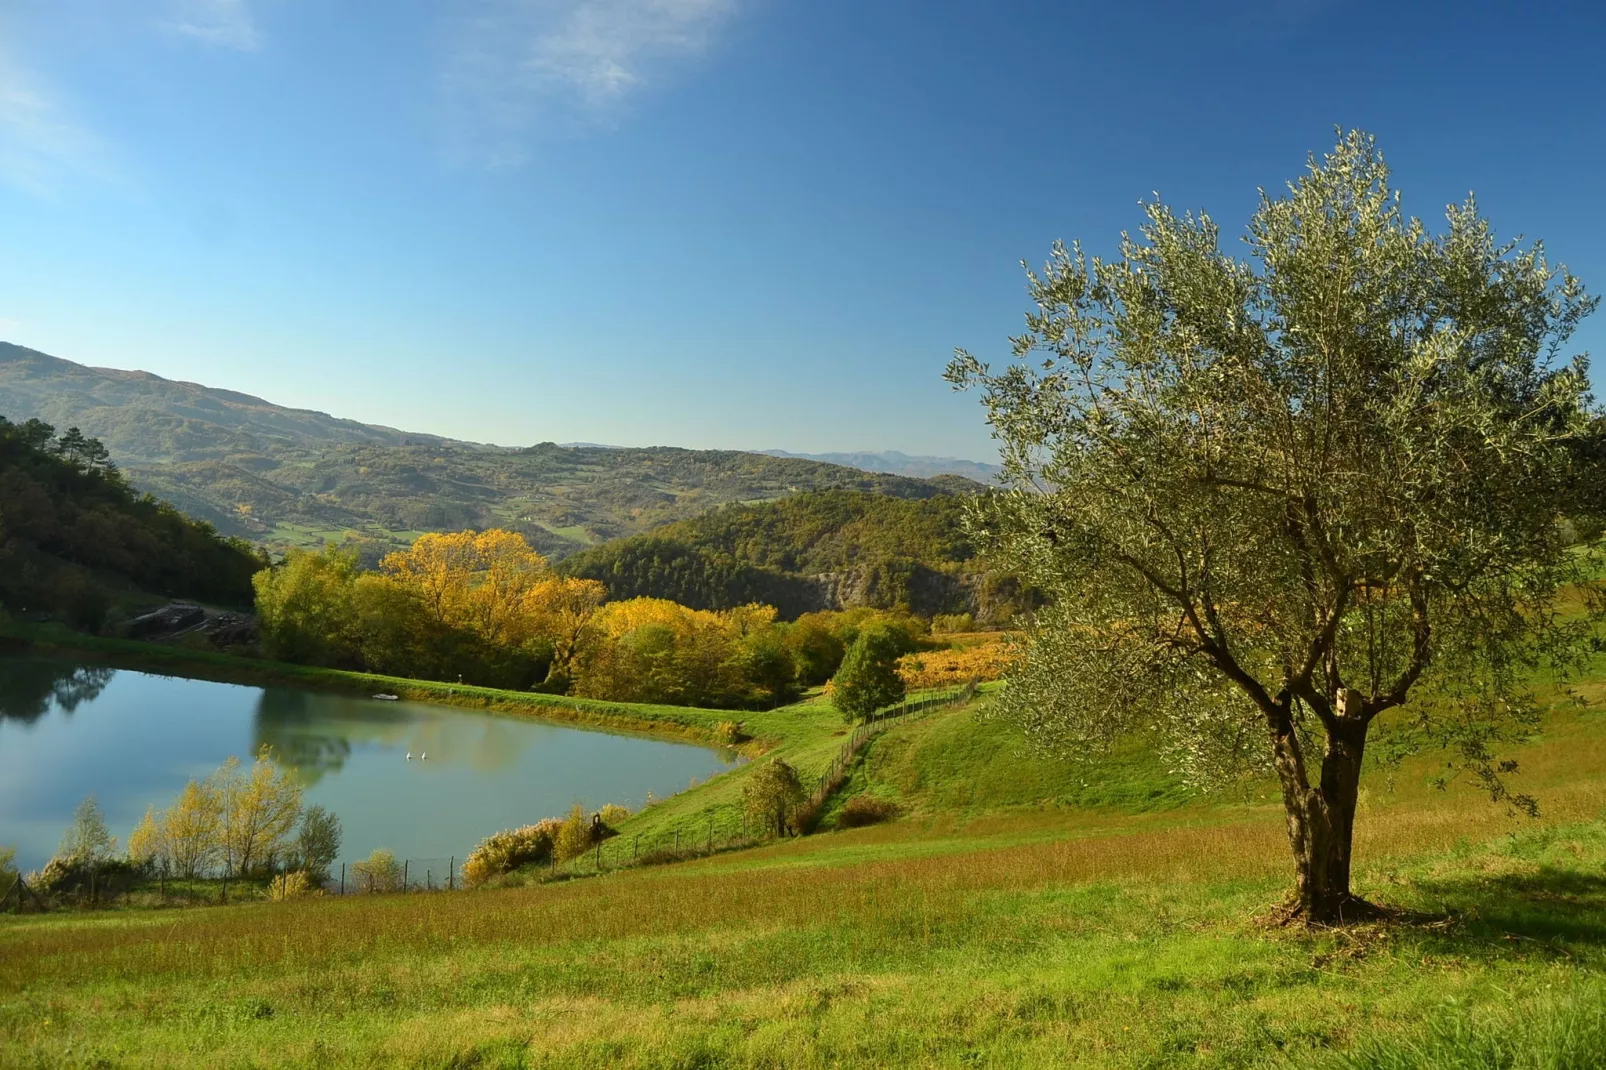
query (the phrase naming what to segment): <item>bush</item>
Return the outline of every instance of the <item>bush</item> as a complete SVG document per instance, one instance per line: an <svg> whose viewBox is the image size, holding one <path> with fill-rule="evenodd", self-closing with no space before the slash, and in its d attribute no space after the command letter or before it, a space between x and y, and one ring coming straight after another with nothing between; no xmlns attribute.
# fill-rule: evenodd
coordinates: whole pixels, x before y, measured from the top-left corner
<svg viewBox="0 0 1606 1070"><path fill-rule="evenodd" d="M563 823L560 819L549 818L534 824L493 834L479 844L464 862L462 870L464 882L471 887L482 885L494 877L508 874L524 866L551 861L556 836Z"/></svg>
<svg viewBox="0 0 1606 1070"><path fill-rule="evenodd" d="M730 746L734 746L746 741L752 737L745 732L743 723L726 721L717 723L713 730L713 736L717 742Z"/></svg>
<svg viewBox="0 0 1606 1070"><path fill-rule="evenodd" d="M58 856L50 860L41 870L27 876L27 884L41 895L68 900L88 898L92 893L99 897L125 893L146 876L143 866L120 859L91 860Z"/></svg>
<svg viewBox="0 0 1606 1070"><path fill-rule="evenodd" d="M607 827L611 833L614 827L629 817L631 813L627 808L621 805L609 803L603 806L598 813L598 818L602 825Z"/></svg>
<svg viewBox="0 0 1606 1070"><path fill-rule="evenodd" d="M306 871L296 870L275 876L269 886L269 899L280 902L312 894L316 887Z"/></svg>
<svg viewBox="0 0 1606 1070"><path fill-rule="evenodd" d="M806 795L795 769L782 759L777 758L764 763L748 779L743 789L743 801L747 813L754 818L758 828L768 830L779 836L798 829L797 814L806 801Z"/></svg>
<svg viewBox="0 0 1606 1070"><path fill-rule="evenodd" d="M582 806L576 803L556 831L554 847L558 861L563 862L583 855L593 844L592 826L586 817Z"/></svg>
<svg viewBox="0 0 1606 1070"><path fill-rule="evenodd" d="M403 869L392 852L386 849L377 849L365 860L353 865L357 892L380 893L402 890Z"/></svg>
<svg viewBox="0 0 1606 1070"><path fill-rule="evenodd" d="M839 814L837 820L837 825L842 828L851 828L867 826L888 821L897 816L900 808L892 801L861 793L849 799Z"/></svg>

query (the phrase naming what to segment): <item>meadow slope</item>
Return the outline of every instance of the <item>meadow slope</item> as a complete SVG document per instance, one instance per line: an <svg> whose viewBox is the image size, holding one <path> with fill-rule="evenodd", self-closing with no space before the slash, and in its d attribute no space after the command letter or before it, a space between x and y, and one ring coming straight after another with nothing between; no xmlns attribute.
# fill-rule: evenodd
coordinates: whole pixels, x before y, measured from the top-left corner
<svg viewBox="0 0 1606 1070"><path fill-rule="evenodd" d="M1408 769L1392 792L1371 784L1360 829L1360 888L1421 919L1326 934L1267 927L1288 870L1278 812L1264 799L1191 800L1139 753L1105 779L1023 761L1000 729L960 709L896 728L874 744L852 788L897 798L908 816L887 826L818 835L691 862L527 888L166 911L9 918L0 923L0 1063L22 1066L147 1065L784 1067L831 1066L1587 1066L1606 1039L1606 743L1597 706L1553 711L1544 734L1522 750L1523 783L1544 800L1541 820L1517 819L1464 791L1435 792ZM718 805L719 780L677 799Z"/></svg>

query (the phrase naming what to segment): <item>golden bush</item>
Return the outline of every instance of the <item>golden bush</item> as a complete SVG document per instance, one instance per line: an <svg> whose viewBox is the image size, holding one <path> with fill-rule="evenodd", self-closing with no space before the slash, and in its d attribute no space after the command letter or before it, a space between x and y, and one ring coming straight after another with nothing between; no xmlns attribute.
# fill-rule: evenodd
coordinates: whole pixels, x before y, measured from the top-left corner
<svg viewBox="0 0 1606 1070"><path fill-rule="evenodd" d="M298 870L281 874L273 878L269 888L269 899L280 902L311 894L315 891L315 886L305 871Z"/></svg>
<svg viewBox="0 0 1606 1070"><path fill-rule="evenodd" d="M482 841L464 861L462 872L465 883L471 887L482 884L494 877L506 874L526 865L550 860L558 830L564 822L555 818L548 818L534 824L496 833Z"/></svg>

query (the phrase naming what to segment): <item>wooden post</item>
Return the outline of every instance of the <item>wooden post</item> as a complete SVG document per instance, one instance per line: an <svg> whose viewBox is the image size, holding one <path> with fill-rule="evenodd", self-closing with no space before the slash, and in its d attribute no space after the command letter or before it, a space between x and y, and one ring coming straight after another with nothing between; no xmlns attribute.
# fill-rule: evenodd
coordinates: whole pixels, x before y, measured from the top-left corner
<svg viewBox="0 0 1606 1070"><path fill-rule="evenodd" d="M408 887L408 868L411 861L404 859L404 874L402 891L407 891Z"/></svg>
<svg viewBox="0 0 1606 1070"><path fill-rule="evenodd" d="M226 864L223 872L220 902L226 905L227 901L228 873L228 867Z"/></svg>
<svg viewBox="0 0 1606 1070"><path fill-rule="evenodd" d="M448 890L455 890L455 856L452 856L449 861Z"/></svg>
<svg viewBox="0 0 1606 1070"><path fill-rule="evenodd" d="M634 835L632 858L633 861L639 857L639 833Z"/></svg>
<svg viewBox="0 0 1606 1070"><path fill-rule="evenodd" d="M342 863L341 867L340 888L340 895L343 896L346 894L346 864Z"/></svg>

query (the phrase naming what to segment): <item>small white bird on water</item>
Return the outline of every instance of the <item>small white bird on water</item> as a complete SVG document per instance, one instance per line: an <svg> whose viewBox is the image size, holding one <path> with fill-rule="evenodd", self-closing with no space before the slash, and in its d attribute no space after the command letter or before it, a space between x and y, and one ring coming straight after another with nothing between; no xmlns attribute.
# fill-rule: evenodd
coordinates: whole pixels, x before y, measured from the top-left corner
<svg viewBox="0 0 1606 1070"><path fill-rule="evenodd" d="M427 752L421 752L420 759L423 760L427 760Z"/></svg>
<svg viewBox="0 0 1606 1070"><path fill-rule="evenodd" d="M410 749L406 755L406 760L410 761L413 757L411 754Z"/></svg>

